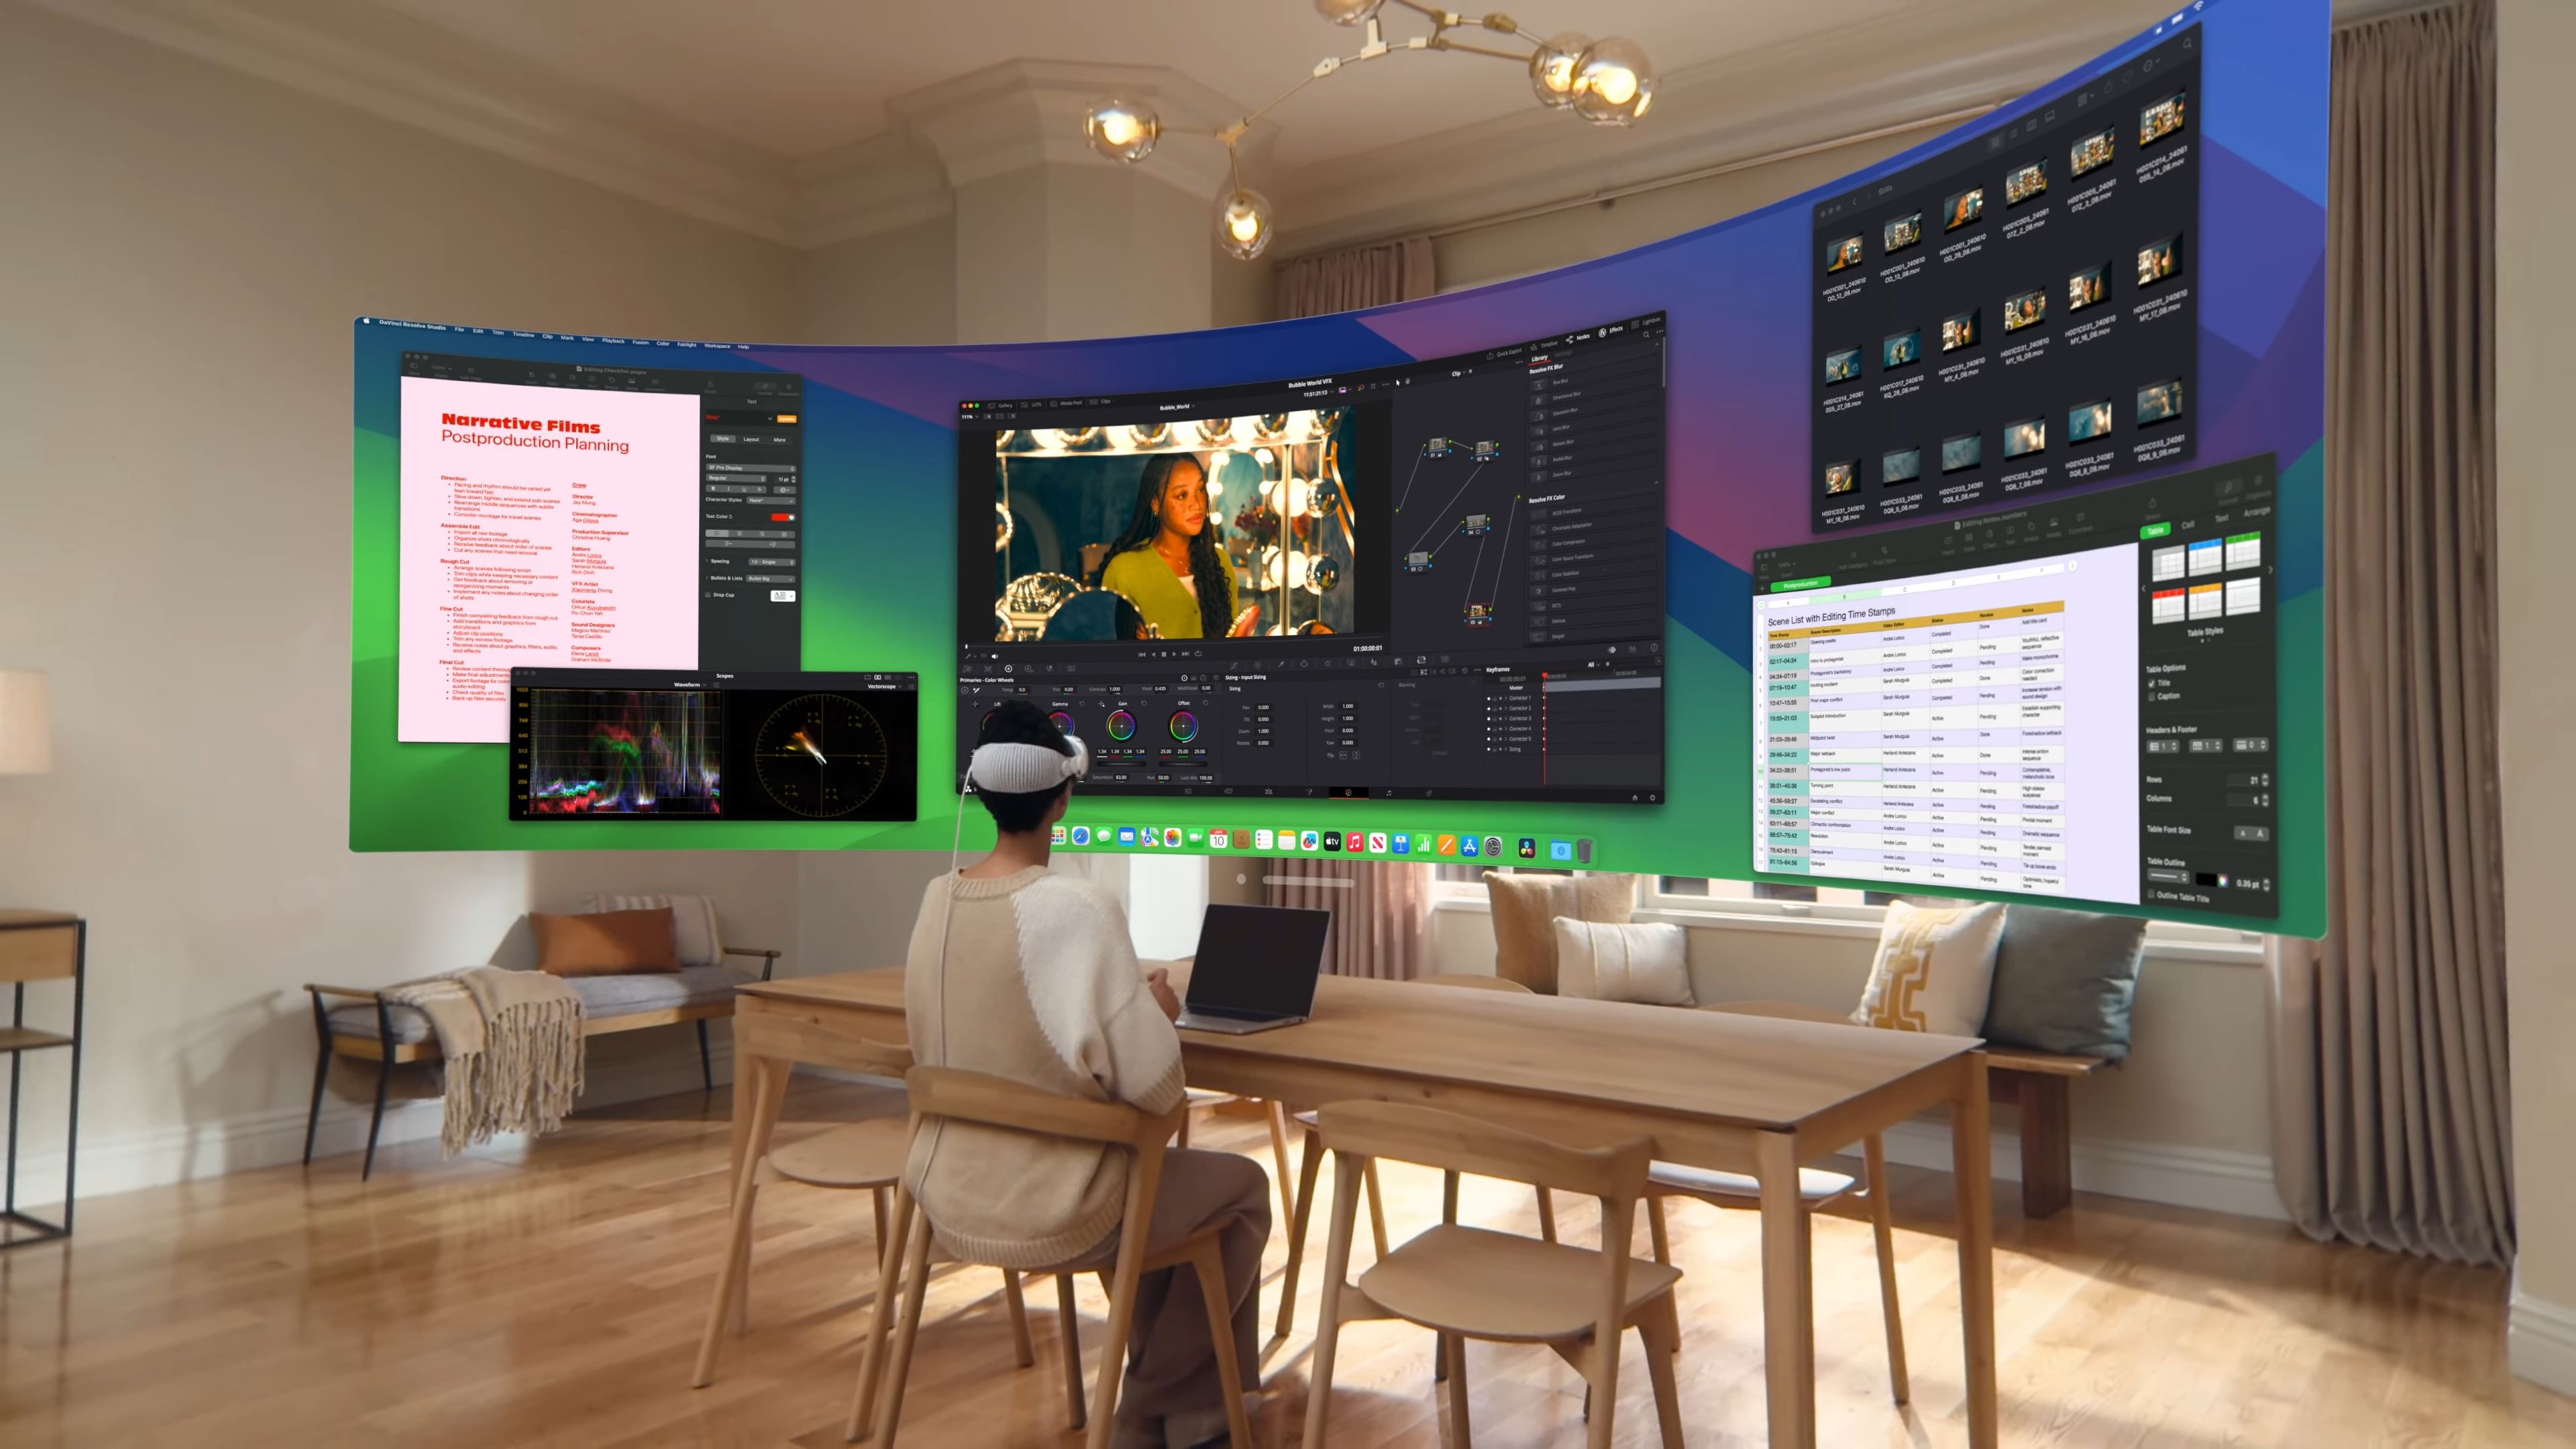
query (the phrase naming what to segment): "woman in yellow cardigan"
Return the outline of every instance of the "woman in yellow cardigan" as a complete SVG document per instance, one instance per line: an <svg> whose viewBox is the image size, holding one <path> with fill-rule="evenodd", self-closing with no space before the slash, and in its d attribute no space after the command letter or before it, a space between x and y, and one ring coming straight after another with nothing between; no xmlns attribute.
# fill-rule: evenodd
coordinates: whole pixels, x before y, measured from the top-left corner
<svg viewBox="0 0 2576 1449"><path fill-rule="evenodd" d="M1251 620L1238 627L1233 621L1239 609L1234 569L1218 542L1219 528L1212 523L1205 468L1187 452L1151 455L1144 466L1132 520L1115 542L1101 576L1101 586L1126 597L1161 638L1208 638L1250 634Z"/></svg>

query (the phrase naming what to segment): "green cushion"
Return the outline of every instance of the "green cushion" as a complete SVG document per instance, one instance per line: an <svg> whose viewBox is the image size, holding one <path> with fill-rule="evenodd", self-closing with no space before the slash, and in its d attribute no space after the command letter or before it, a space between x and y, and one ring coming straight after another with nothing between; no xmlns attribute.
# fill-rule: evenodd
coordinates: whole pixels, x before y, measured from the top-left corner
<svg viewBox="0 0 2576 1449"><path fill-rule="evenodd" d="M2135 918L2014 904L2006 910L1983 1035L1994 1043L2057 1053L2123 1060L2130 1049L2130 1015L2141 958L2145 921Z"/></svg>

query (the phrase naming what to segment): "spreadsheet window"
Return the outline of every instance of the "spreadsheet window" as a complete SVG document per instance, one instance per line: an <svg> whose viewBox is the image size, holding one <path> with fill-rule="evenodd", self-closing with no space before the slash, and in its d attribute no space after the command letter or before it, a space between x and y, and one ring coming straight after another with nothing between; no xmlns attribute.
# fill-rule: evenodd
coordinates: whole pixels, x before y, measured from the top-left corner
<svg viewBox="0 0 2576 1449"><path fill-rule="evenodd" d="M1839 590L1757 599L1764 763L1756 856L1762 870L2135 902L2138 807L2135 769L2138 707L2132 544L1996 567L1948 571Z"/></svg>
<svg viewBox="0 0 2576 1449"><path fill-rule="evenodd" d="M1750 654L1756 672L1753 849L1756 872L1788 879L1843 880L1935 894L1957 891L2146 907L2177 915L2277 916L2278 814L2272 757L2278 701L2273 550L2266 541L2278 528L2274 459L2264 456L2010 511L1756 552Z"/></svg>

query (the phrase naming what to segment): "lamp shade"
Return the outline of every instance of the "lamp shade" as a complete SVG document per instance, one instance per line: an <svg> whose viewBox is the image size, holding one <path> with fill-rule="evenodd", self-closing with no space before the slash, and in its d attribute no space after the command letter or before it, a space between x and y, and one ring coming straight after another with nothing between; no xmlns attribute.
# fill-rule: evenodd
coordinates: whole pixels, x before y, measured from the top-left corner
<svg viewBox="0 0 2576 1449"><path fill-rule="evenodd" d="M49 693L47 677L41 672L0 670L0 775L44 773L50 769Z"/></svg>

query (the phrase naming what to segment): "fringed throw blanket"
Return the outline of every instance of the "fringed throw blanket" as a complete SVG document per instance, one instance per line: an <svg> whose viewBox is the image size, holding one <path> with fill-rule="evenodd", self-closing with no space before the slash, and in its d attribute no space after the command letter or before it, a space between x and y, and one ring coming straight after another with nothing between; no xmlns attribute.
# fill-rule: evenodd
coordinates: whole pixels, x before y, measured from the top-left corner
<svg viewBox="0 0 2576 1449"><path fill-rule="evenodd" d="M395 1002L421 1011L432 1025L444 1060L443 1152L449 1157L502 1131L542 1134L559 1128L585 1083L582 998L562 979L545 973L483 966L388 987L384 993Z"/></svg>

